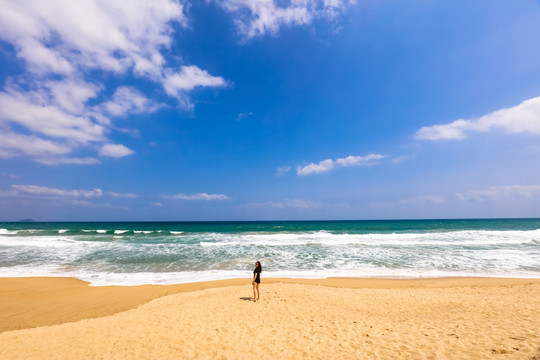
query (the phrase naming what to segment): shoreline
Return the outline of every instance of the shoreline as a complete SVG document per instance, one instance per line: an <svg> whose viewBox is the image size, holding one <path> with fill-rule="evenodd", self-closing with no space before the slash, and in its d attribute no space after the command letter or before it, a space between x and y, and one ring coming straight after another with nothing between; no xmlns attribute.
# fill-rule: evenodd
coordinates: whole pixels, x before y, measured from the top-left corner
<svg viewBox="0 0 540 360"><path fill-rule="evenodd" d="M248 296L251 291L251 278L220 280L163 285L92 286L89 282L69 277L10 277L0 279L0 332L55 325L82 320L108 316L136 308L153 300L166 296L181 293L235 286L245 286ZM540 279L520 278L456 277L391 279L387 278L360 278L330 277L321 279L293 278L264 278L261 287L277 283L320 286L351 289L404 289L501 286L509 286L525 284L535 284L540 286Z"/></svg>

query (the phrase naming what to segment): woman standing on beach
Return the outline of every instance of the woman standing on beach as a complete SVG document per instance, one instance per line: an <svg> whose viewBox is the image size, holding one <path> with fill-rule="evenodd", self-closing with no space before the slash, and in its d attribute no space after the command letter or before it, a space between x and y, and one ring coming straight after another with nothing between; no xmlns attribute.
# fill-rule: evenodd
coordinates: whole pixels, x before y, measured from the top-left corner
<svg viewBox="0 0 540 360"><path fill-rule="evenodd" d="M252 283L253 287L253 300L254 302L258 300L259 300L259 293L260 275L261 271L262 273L262 268L261 264L258 260L255 264L255 268L253 272L253 274L254 274Z"/></svg>

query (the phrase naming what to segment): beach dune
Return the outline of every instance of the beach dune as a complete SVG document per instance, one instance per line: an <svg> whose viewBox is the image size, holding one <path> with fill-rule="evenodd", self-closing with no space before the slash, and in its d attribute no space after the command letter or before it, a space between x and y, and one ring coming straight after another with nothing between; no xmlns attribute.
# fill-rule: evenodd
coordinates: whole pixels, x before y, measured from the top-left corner
<svg viewBox="0 0 540 360"><path fill-rule="evenodd" d="M0 341L2 359L338 359L540 359L540 280L516 279L452 279L406 280L331 279L316 280L265 279L261 285L261 301L251 302L251 279L167 286L123 287L91 287L75 279L0 279L0 293L3 303L0 314L4 321ZM39 313L39 305L28 311L33 296L39 291L47 317L39 318L32 324L31 317L23 322L24 314ZM22 286L26 281L42 283L41 291ZM9 329L10 319L19 319L18 330ZM64 286L64 293L52 294L55 286ZM60 316L61 312L82 316L70 319ZM62 303L62 308L51 307L55 297ZM95 309L83 314L80 305ZM93 301L91 293L97 294Z"/></svg>

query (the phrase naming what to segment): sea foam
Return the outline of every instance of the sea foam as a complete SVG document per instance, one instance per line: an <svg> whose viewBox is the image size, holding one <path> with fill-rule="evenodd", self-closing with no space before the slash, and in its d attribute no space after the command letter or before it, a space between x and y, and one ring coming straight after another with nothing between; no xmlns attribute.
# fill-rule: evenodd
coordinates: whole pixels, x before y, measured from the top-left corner
<svg viewBox="0 0 540 360"><path fill-rule="evenodd" d="M263 264L265 276L313 278L330 277L381 277L402 278L455 276L540 277L540 221L519 220L507 222L490 220L463 224L458 222L431 223L427 222L389 223L327 223L261 223L237 224L231 223L187 224L183 223L159 224L129 223L116 224L98 223L32 225L8 224L0 226L0 276L70 276L89 281L95 285L108 285L163 284L232 278L250 277L254 261L259 259Z"/></svg>

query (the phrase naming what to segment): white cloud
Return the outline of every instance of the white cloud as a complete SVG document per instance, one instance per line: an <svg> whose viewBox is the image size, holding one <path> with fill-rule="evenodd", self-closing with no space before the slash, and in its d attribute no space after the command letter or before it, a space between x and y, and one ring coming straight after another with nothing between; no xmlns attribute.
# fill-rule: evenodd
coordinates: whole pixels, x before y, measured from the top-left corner
<svg viewBox="0 0 540 360"><path fill-rule="evenodd" d="M336 165L345 167L350 166L355 166L372 165L374 164L374 160L379 160L384 158L384 156L379 154L370 154L366 156L349 156L345 158L337 159L336 161Z"/></svg>
<svg viewBox="0 0 540 360"><path fill-rule="evenodd" d="M69 78L62 81L46 81L43 86L48 89L50 93L50 103L55 105L65 111L72 114L80 114L84 113L86 108L85 103L90 99L95 97L101 91L102 86L96 84L85 82L84 80L73 78ZM44 94L46 97L48 94Z"/></svg>
<svg viewBox="0 0 540 360"><path fill-rule="evenodd" d="M423 205L442 204L446 202L445 198L441 196L431 195L425 195L423 196L419 196L412 198L404 199L399 202L406 205Z"/></svg>
<svg viewBox="0 0 540 360"><path fill-rule="evenodd" d="M35 185L27 185L15 184L11 186L10 191L1 193L2 197L28 198L30 197L35 198L50 199L50 198L67 200L76 199L82 199L99 198L105 195L116 198L137 198L138 194L128 193L104 192L102 189L96 188L91 190L73 189L64 189Z"/></svg>
<svg viewBox="0 0 540 360"><path fill-rule="evenodd" d="M289 166L284 166L277 168L276 172L276 176L279 177L283 176L283 175L291 170L291 167Z"/></svg>
<svg viewBox="0 0 540 360"><path fill-rule="evenodd" d="M250 112L246 113L240 113L238 114L236 119L237 121L241 121L241 120L251 116L253 115L253 112Z"/></svg>
<svg viewBox="0 0 540 360"><path fill-rule="evenodd" d="M305 209L320 208L321 206L320 204L310 200L292 199L287 199L283 201L270 201L264 204L274 208L281 209L288 208Z"/></svg>
<svg viewBox="0 0 540 360"><path fill-rule="evenodd" d="M7 130L5 130L0 127L0 157L5 158L9 158L22 155L35 156L53 156L64 155L70 152L70 147L62 144L38 138L39 137L17 134Z"/></svg>
<svg viewBox="0 0 540 360"><path fill-rule="evenodd" d="M536 97L525 101L518 105L510 108L503 109L490 113L479 118L470 120L460 119L448 124L423 127L415 133L415 138L422 140L456 140L465 139L468 132L488 132L495 129L500 129L510 133L524 133L534 135L540 135L540 97Z"/></svg>
<svg viewBox="0 0 540 360"><path fill-rule="evenodd" d="M29 93L25 94L13 91L9 93L0 92L0 124L13 123L25 127L35 134L39 134L54 138L68 139L72 142L83 144L90 142L102 141L106 138L104 137L105 129L102 125L94 123L88 117L82 116L75 116L68 113L40 98L39 93Z"/></svg>
<svg viewBox="0 0 540 360"><path fill-rule="evenodd" d="M111 192L107 192L107 196L108 195L115 198L137 198L138 196L137 194L129 193L121 193Z"/></svg>
<svg viewBox="0 0 540 360"><path fill-rule="evenodd" d="M69 164L84 165L93 165L101 163L98 159L92 157L78 158L56 157L45 157L39 156L34 158L35 161L42 164L54 166L55 165Z"/></svg>
<svg viewBox="0 0 540 360"><path fill-rule="evenodd" d="M241 206L242 207L250 209L263 209L270 208L283 210L284 209L305 209L303 210L312 209L320 209L324 205L311 200L293 199L286 199L282 201L276 201L256 202L248 203Z"/></svg>
<svg viewBox="0 0 540 360"><path fill-rule="evenodd" d="M85 190L70 190L54 188L47 187L43 186L31 185L12 185L11 187L16 193L21 195L42 196L58 197L83 198L87 198L100 197L104 194L101 189Z"/></svg>
<svg viewBox="0 0 540 360"><path fill-rule="evenodd" d="M20 48L18 53L19 57L25 58L29 71L41 74L49 72L68 75L74 72L73 66L64 58L58 53L48 48L38 41L34 39L22 39L19 43Z"/></svg>
<svg viewBox="0 0 540 360"><path fill-rule="evenodd" d="M308 165L301 167L302 166L297 167L297 174L302 175L309 175L314 173L316 174L326 172L331 170L335 168L335 162L331 159L327 159L322 161L317 164L313 163L311 163Z"/></svg>
<svg viewBox="0 0 540 360"><path fill-rule="evenodd" d="M203 193L193 194L189 194L179 193L181 194L171 195L162 195L161 197L165 199L184 200L203 200L207 201L222 200L230 200L231 198L225 195L221 194L211 194Z"/></svg>
<svg viewBox="0 0 540 360"><path fill-rule="evenodd" d="M100 155L108 157L112 157L117 158L128 156L134 154L134 151L120 144L105 144L100 150Z"/></svg>
<svg viewBox="0 0 540 360"><path fill-rule="evenodd" d="M99 0L75 1L61 0L37 1L23 0L3 2L0 14L0 39L12 45L15 53L24 63L26 71L11 78L8 86L0 91L0 131L30 140L25 145L5 142L0 144L0 157L28 156L41 163L52 165L71 163L86 164L100 162L94 158L73 156L80 148L100 149L103 156L125 156L133 152L125 147L104 145L112 142L110 132L118 129L112 125L112 118L125 116L130 113L149 113L161 107L140 91L120 85L114 93L106 86L106 78L133 75L155 83L166 92L178 99L179 107L193 109L188 93L196 87L209 87L222 86L226 83L223 78L214 76L194 65L182 67L176 75L163 56L173 41L173 24L187 27L183 2L175 0L121 0L113 1ZM113 93L110 99L99 99L105 93ZM96 98L102 103L87 104ZM37 157L39 148L45 149L41 156ZM11 84L24 84L20 89ZM104 74L101 79L95 74Z"/></svg>
<svg viewBox="0 0 540 360"><path fill-rule="evenodd" d="M277 33L281 25L302 25L310 23L312 19L312 15L305 5L296 6L291 4L289 7L279 7L272 1L255 1L230 0L221 2L222 6L229 11L237 13L247 10L250 16L238 17L235 22L239 30L245 37L250 38L268 33L273 34Z"/></svg>
<svg viewBox="0 0 540 360"><path fill-rule="evenodd" d="M94 164L100 162L95 159L66 156L79 149L106 141L108 132L107 121L97 122L85 108L84 102L96 94L100 87L78 80L69 79L65 82L57 81L45 81L43 88L37 91L23 92L10 88L5 92L0 92L0 157L28 156L41 163L49 165L70 164ZM22 130L15 131L18 128Z"/></svg>
<svg viewBox="0 0 540 360"><path fill-rule="evenodd" d="M396 164L400 164L410 160L414 158L416 156L412 155L402 155L404 156L399 156L392 159L392 162Z"/></svg>
<svg viewBox="0 0 540 360"><path fill-rule="evenodd" d="M18 177L17 175L4 173L0 173L0 177L12 179L17 179Z"/></svg>
<svg viewBox="0 0 540 360"><path fill-rule="evenodd" d="M160 106L156 104L145 96L138 90L130 87L119 87L115 92L110 101L104 102L101 106L105 111L113 116L125 116L129 113L149 113L158 110Z"/></svg>
<svg viewBox="0 0 540 360"><path fill-rule="evenodd" d="M182 66L179 72L173 72L169 70L163 78L163 85L166 93L171 96L175 97L187 108L191 108L192 106L185 93L192 90L197 87L222 87L226 85L226 81L221 77L216 77L211 75L206 71L194 65L190 66Z"/></svg>
<svg viewBox="0 0 540 360"><path fill-rule="evenodd" d="M31 156L36 162L48 165L75 164L84 165L91 165L101 163L98 159L91 157L80 158L72 157L66 157L65 155L71 152L73 144L66 140L66 142L51 141L42 139L35 136L31 136L14 133L8 130L3 130L0 126L0 158L12 158L18 156Z"/></svg>
<svg viewBox="0 0 540 360"><path fill-rule="evenodd" d="M339 167L360 166L371 166L377 164L378 160L385 158L385 156L380 154L370 154L365 156L349 156L345 158L340 158L335 160L329 159L324 160L316 164L315 163L311 163L305 166L297 166L297 175L306 175L317 174L329 171Z"/></svg>
<svg viewBox="0 0 540 360"><path fill-rule="evenodd" d="M148 1L118 0L113 2L102 0L92 0L81 2L61 0L50 0L46 2L26 1L11 1L3 3L0 18L0 36L5 40L14 44L18 52L18 56L24 59L34 71L43 73L52 72L65 74L73 71L73 66L102 69L107 71L122 72L131 67L143 74L160 74L162 63L160 48L170 46L171 21L186 25L182 4L175 1L163 0Z"/></svg>
<svg viewBox="0 0 540 360"><path fill-rule="evenodd" d="M240 33L247 39L268 34L274 34L278 32L281 26L302 25L310 24L316 18L333 18L345 11L347 7L355 3L355 0L295 0L285 1L263 0L222 0L216 2L226 10L234 14L235 18L235 23Z"/></svg>
<svg viewBox="0 0 540 360"><path fill-rule="evenodd" d="M476 202L495 201L516 199L533 198L538 197L540 200L540 184L536 185L518 185L498 186L494 186L479 190L475 190L464 194L460 193L456 193L458 200L472 202Z"/></svg>

